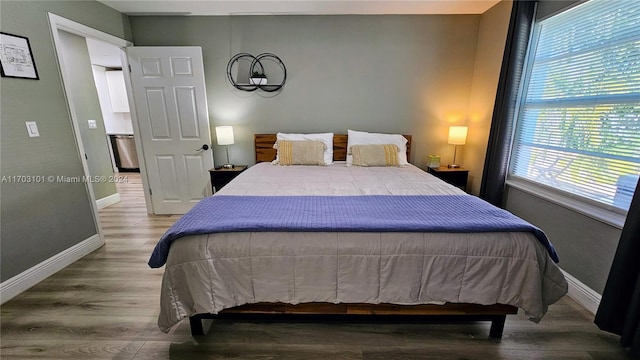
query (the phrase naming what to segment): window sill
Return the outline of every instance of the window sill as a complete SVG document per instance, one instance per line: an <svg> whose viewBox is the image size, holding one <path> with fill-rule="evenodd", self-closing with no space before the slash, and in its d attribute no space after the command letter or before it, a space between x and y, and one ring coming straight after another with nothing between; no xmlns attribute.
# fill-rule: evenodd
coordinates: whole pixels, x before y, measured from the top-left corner
<svg viewBox="0 0 640 360"><path fill-rule="evenodd" d="M524 180L512 178L506 181L507 185L524 192L576 212L619 229L623 228L626 218L626 214L622 214L615 211L613 207L607 207L607 205L596 205L561 192Z"/></svg>

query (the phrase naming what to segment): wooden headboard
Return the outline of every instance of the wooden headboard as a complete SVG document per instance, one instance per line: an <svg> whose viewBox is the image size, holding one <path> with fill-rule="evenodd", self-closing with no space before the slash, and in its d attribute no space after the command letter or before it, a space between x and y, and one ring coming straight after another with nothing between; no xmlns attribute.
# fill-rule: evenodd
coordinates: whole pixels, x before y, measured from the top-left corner
<svg viewBox="0 0 640 360"><path fill-rule="evenodd" d="M276 149L272 149L277 139L275 134L254 134L255 157L256 163L261 162L270 162L276 159ZM334 161L346 161L347 143L348 136L345 134L334 134L333 141L333 157ZM412 136L410 135L403 135L407 140L407 159L410 159L411 144Z"/></svg>

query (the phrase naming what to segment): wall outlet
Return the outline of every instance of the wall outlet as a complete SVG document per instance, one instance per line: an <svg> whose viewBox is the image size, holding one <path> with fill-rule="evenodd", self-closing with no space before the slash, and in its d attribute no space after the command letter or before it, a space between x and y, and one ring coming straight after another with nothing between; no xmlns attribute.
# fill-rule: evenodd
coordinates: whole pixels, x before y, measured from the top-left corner
<svg viewBox="0 0 640 360"><path fill-rule="evenodd" d="M96 120L88 120L88 125L89 129L97 129L97 124Z"/></svg>
<svg viewBox="0 0 640 360"><path fill-rule="evenodd" d="M34 121L27 121L29 122L25 122L26 128L27 128L29 137L40 137L36 122Z"/></svg>

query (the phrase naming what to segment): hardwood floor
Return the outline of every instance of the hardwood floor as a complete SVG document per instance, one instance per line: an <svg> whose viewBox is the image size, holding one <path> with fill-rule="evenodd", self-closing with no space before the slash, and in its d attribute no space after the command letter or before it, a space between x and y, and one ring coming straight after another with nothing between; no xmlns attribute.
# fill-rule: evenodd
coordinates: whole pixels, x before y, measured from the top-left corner
<svg viewBox="0 0 640 360"><path fill-rule="evenodd" d="M319 359L413 360L418 359L580 359L602 360L631 359L620 346L618 337L598 330L592 321L594 317L567 297L551 307L546 317L538 324L528 321L522 313L507 318L502 340L488 339L489 323L422 323L414 322L394 323L343 321L311 322L255 322L235 320L214 320L206 336L195 338L190 337L188 321L184 321L170 334L162 333L156 326L159 304L159 290L163 269L150 269L146 263L156 242L178 216L147 216L139 175L126 174L130 183L118 185L123 201L100 211L106 245L23 293L1 307L0 358L5 359L298 359L304 360Z"/></svg>

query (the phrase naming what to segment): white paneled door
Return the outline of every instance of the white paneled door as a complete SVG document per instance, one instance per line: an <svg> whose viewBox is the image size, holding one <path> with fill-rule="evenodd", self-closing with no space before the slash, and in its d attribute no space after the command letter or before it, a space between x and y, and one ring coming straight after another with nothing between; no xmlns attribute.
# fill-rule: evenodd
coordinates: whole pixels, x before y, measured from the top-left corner
<svg viewBox="0 0 640 360"><path fill-rule="evenodd" d="M211 146L211 138L206 97L202 52L200 47L130 47L126 50L131 69L131 83L136 106L136 113L140 139L144 154L144 160L154 214L184 214L201 199L211 193L211 189L208 170L214 167Z"/></svg>

